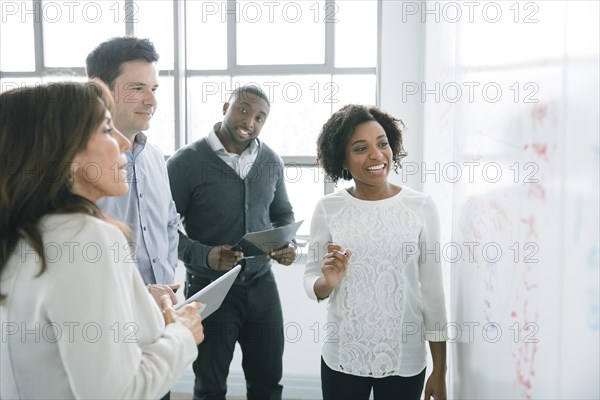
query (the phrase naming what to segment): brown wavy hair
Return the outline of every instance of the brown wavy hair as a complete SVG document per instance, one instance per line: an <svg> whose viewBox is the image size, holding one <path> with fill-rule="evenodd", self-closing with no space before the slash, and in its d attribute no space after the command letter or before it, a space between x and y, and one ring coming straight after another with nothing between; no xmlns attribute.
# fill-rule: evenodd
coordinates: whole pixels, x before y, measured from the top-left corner
<svg viewBox="0 0 600 400"><path fill-rule="evenodd" d="M62 82L20 88L0 94L0 275L20 239L25 239L35 250L41 260L40 275L46 270L46 260L43 253L42 237L38 225L42 217L49 214L68 213L81 213L112 222L125 232L127 228L105 216L94 203L73 193L69 182L72 162L77 154L86 148L88 141L104 120L105 112L114 108L114 102L106 86L97 82L80 83ZM0 300L6 297L0 293Z"/></svg>

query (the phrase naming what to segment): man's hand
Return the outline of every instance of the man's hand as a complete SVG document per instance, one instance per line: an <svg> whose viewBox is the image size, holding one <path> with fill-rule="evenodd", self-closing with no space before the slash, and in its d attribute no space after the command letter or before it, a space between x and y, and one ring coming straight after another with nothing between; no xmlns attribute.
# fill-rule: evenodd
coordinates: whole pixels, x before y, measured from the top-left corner
<svg viewBox="0 0 600 400"><path fill-rule="evenodd" d="M225 244L211 248L208 255L208 266L212 269L220 271L224 271L231 270L238 262L244 258L243 252L237 250L233 250L233 246Z"/></svg>
<svg viewBox="0 0 600 400"><path fill-rule="evenodd" d="M296 248L289 244L288 247L281 249L273 251L269 254L271 258L278 262L280 264L288 266L292 264L295 260L296 256Z"/></svg>

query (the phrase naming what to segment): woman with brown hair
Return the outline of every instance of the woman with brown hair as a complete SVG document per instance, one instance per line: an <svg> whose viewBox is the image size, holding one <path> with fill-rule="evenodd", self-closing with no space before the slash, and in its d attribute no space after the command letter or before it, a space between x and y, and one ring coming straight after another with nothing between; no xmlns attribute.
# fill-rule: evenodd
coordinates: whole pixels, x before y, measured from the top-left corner
<svg viewBox="0 0 600 400"><path fill-rule="evenodd" d="M58 83L17 89L0 94L0 322L3 328L0 344L0 399L23 398L159 398L169 390L183 369L196 358L197 346L204 338L197 303L175 312L167 295L160 298L160 310L144 285L135 264L135 244L128 243L124 226L106 217L94 203L101 197L120 195L127 191L124 153L131 144L113 125L110 110L113 101L105 86L95 83Z"/></svg>

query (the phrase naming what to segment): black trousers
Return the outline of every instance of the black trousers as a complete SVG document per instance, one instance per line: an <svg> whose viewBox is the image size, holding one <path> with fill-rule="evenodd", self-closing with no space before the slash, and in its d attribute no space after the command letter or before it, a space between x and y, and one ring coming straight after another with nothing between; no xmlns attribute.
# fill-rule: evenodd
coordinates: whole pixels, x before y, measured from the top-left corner
<svg viewBox="0 0 600 400"><path fill-rule="evenodd" d="M242 367L245 375L248 400L281 400L282 387L279 383L282 375L282 361L284 341L283 332L283 318L279 295L273 273L270 271L245 285L233 285L220 308L203 321L205 339L198 347L199 354L193 365L195 375L194 400L224 399L227 391L227 379L236 344L238 341L243 354ZM209 284L211 280L192 278L188 275L189 284L185 286L187 298Z"/></svg>
<svg viewBox="0 0 600 400"><path fill-rule="evenodd" d="M425 375L425 368L420 374L410 377L391 376L382 378L377 378L356 376L335 371L328 367L321 357L321 379L323 398L325 400L368 400L373 388L374 400L419 400L423 390Z"/></svg>

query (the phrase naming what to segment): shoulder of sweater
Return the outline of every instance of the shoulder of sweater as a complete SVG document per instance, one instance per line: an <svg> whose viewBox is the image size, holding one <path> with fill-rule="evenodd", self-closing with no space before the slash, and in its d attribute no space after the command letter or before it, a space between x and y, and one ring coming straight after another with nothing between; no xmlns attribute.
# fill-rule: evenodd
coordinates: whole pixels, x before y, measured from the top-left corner
<svg viewBox="0 0 600 400"><path fill-rule="evenodd" d="M260 141L260 150L263 154L264 157L270 158L276 160L282 164L283 166L283 160L279 154L277 153L263 141Z"/></svg>
<svg viewBox="0 0 600 400"><path fill-rule="evenodd" d="M172 155L168 158L167 164L183 160L189 161L188 159L196 154L201 151L211 151L210 147L206 138L202 138L180 148Z"/></svg>

